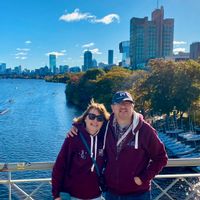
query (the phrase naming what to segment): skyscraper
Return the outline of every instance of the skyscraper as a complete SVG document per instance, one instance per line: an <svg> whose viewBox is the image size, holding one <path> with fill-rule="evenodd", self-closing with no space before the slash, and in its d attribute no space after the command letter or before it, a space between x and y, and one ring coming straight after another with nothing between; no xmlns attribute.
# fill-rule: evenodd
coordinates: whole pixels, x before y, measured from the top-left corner
<svg viewBox="0 0 200 200"><path fill-rule="evenodd" d="M17 74L21 74L22 73L22 69L21 65L14 67L14 73Z"/></svg>
<svg viewBox="0 0 200 200"><path fill-rule="evenodd" d="M93 66L92 58L92 54L91 51L87 50L86 52L85 50L84 57L84 63L82 71L83 69L83 71L87 71L87 70L92 68Z"/></svg>
<svg viewBox="0 0 200 200"><path fill-rule="evenodd" d="M161 9L157 9L152 12L152 20L148 22L148 17L141 18L137 18L133 17L130 22L130 60L132 68L135 69L139 68L144 67L151 58L161 58L167 56L172 56L173 52L173 46L174 24L174 19L164 19L164 10L162 6L161 5Z"/></svg>
<svg viewBox="0 0 200 200"><path fill-rule="evenodd" d="M51 73L55 74L56 72L56 55L54 54L50 54L49 57L49 65Z"/></svg>
<svg viewBox="0 0 200 200"><path fill-rule="evenodd" d="M120 41L119 48L120 53L122 53L122 60L121 62L123 67L129 67L130 63L129 48L130 50L130 41L122 41L121 43Z"/></svg>
<svg viewBox="0 0 200 200"><path fill-rule="evenodd" d="M190 47L190 59L198 59L200 56L200 42L195 42L191 44Z"/></svg>
<svg viewBox="0 0 200 200"><path fill-rule="evenodd" d="M97 68L97 61L98 60L94 59L92 61L92 66L95 68Z"/></svg>
<svg viewBox="0 0 200 200"><path fill-rule="evenodd" d="M112 65L113 63L113 57L114 51L112 50L108 50L108 65Z"/></svg>
<svg viewBox="0 0 200 200"><path fill-rule="evenodd" d="M59 68L59 73L62 74L63 74L69 71L69 66L67 65L60 65Z"/></svg>
<svg viewBox="0 0 200 200"><path fill-rule="evenodd" d="M6 73L6 63L0 63L0 74L2 74Z"/></svg>

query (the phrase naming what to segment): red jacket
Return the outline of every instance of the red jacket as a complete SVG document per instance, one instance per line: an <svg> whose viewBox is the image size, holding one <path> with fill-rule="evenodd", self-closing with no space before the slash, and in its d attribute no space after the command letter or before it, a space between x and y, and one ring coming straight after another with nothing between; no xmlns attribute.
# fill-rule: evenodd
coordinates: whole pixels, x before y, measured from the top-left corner
<svg viewBox="0 0 200 200"><path fill-rule="evenodd" d="M66 138L53 168L52 175L52 193L54 198L59 197L60 192L66 192L73 196L77 198L86 199L90 199L98 197L102 194L99 189L98 178L95 167L91 172L91 168L93 164L92 160L88 152L81 139L79 134L79 136ZM96 159L99 169L101 170L104 162L103 151L103 141L104 131L100 131L97 136L98 141L97 144L97 159ZM75 124L79 131L81 131L87 142L90 149L91 141L90 135L86 131L83 125L79 125Z"/></svg>
<svg viewBox="0 0 200 200"><path fill-rule="evenodd" d="M111 117L108 128L106 140L106 149L107 163L105 171L105 177L106 181L109 191L119 195L132 194L142 193L150 190L150 182L162 169L167 163L167 155L163 143L160 141L156 132L149 124L144 121L142 115L135 112L134 119L136 114L138 118L138 124L129 132L127 136L124 140L121 151L117 153L117 142L114 136L113 115ZM135 176L140 177L143 183L141 186L136 185L134 181Z"/></svg>

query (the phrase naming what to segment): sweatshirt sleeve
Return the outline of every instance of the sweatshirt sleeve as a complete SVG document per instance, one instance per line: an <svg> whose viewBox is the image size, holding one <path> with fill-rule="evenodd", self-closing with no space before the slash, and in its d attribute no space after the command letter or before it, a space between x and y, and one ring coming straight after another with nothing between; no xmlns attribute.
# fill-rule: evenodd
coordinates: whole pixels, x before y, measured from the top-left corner
<svg viewBox="0 0 200 200"><path fill-rule="evenodd" d="M70 149L71 144L71 140L70 138L66 138L58 155L55 163L53 168L52 175L52 194L54 198L54 199L60 196L60 193L64 183L64 180L66 171L68 171L69 162L71 153Z"/></svg>
<svg viewBox="0 0 200 200"><path fill-rule="evenodd" d="M153 128L148 125L149 127L149 137L146 137L145 145L146 151L149 155L150 159L150 163L147 168L140 176L141 180L144 182L145 182L152 179L161 171L164 166L166 166L168 158L165 149L164 145L160 140L156 132Z"/></svg>

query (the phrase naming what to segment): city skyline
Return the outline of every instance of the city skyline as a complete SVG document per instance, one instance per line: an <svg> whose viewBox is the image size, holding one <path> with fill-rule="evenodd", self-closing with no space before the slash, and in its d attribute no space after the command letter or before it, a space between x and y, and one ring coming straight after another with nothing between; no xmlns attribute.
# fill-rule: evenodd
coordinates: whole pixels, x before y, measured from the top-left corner
<svg viewBox="0 0 200 200"><path fill-rule="evenodd" d="M20 65L24 68L33 69L47 65L49 67L49 54L54 53L57 55L57 65L83 66L83 55L85 50L89 49L93 54L93 58L100 62L107 63L108 51L110 49L114 50L114 63L118 64L122 56L119 52L119 42L130 40L130 19L133 17L146 17L151 18L151 12L157 8L157 0L134 1L130 0L113 0L105 1L87 0L83 2L79 0L71 2L68 0L63 0L41 1L37 0L33 1L19 0L17 4L14 0L1 1L1 11L0 15L1 25L1 34L0 41L1 45L0 52L0 63L6 63L8 67L14 67ZM164 0L160 0L158 7L163 6L165 11L165 18L174 18L174 52L183 51L189 52L189 47L192 42L200 41L200 27L196 24L200 19L200 15L198 11L200 4L199 0L186 1L178 0L170 1Z"/></svg>

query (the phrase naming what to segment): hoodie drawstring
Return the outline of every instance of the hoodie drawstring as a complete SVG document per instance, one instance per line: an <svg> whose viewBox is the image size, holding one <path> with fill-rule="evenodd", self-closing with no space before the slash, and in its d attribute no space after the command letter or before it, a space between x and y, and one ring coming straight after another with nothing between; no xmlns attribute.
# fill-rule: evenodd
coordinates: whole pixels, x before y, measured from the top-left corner
<svg viewBox="0 0 200 200"><path fill-rule="evenodd" d="M103 149L104 151L106 142L107 133L110 121L108 121L106 127L105 133L104 136Z"/></svg>
<svg viewBox="0 0 200 200"><path fill-rule="evenodd" d="M138 149L138 139L139 131L137 131L135 135L135 149Z"/></svg>
<svg viewBox="0 0 200 200"><path fill-rule="evenodd" d="M132 131L133 135L135 135L135 149L138 149L138 144L139 130L135 133L134 131L137 126L138 126L139 122L139 114L138 113L134 111L134 118L132 124L133 124Z"/></svg>
<svg viewBox="0 0 200 200"><path fill-rule="evenodd" d="M93 157L96 162L97 154L97 149L98 139L97 135L94 136L90 135L91 143L90 151L91 153L90 157L92 158ZM91 168L92 173L94 170L94 166L95 168L94 162ZM93 146L95 148L94 150L94 154L93 152ZM93 156L94 155L94 158Z"/></svg>
<svg viewBox="0 0 200 200"><path fill-rule="evenodd" d="M92 159L93 155L93 149L94 139L92 135L90 135L91 145L90 146L90 150L91 154L90 156Z"/></svg>

